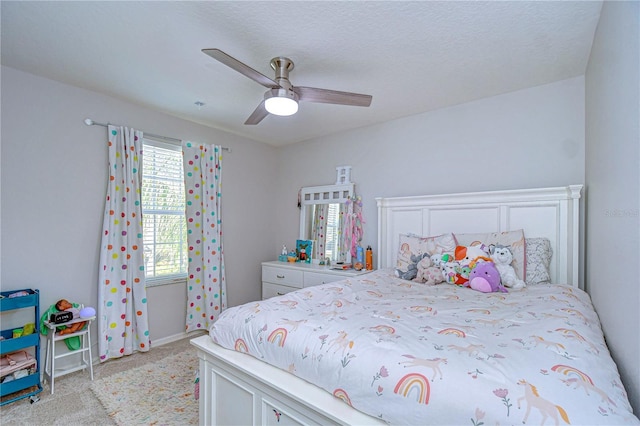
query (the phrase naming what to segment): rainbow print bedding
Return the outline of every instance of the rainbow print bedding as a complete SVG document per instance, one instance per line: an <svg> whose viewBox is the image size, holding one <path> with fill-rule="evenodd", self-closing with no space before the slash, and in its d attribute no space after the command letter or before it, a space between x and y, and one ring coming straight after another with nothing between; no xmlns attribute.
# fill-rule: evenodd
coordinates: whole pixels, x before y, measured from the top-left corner
<svg viewBox="0 0 640 426"><path fill-rule="evenodd" d="M487 294L447 284L428 286L398 279L390 270L380 270L355 278L304 289L281 296L228 309L209 330L214 342L227 348L244 352L302 378L328 391L356 409L394 424L585 424L640 424L639 420L633 415L616 367L605 344L599 323L588 295L579 289L555 285L530 286L521 291Z"/></svg>

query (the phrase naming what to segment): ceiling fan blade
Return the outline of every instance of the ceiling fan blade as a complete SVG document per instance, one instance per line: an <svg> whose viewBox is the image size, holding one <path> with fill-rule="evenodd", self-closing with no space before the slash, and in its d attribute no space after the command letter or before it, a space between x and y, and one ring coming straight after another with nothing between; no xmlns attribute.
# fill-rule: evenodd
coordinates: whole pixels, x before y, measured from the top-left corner
<svg viewBox="0 0 640 426"><path fill-rule="evenodd" d="M298 96L300 101L335 104L369 107L373 97L369 95L316 88L295 86L293 89Z"/></svg>
<svg viewBox="0 0 640 426"><path fill-rule="evenodd" d="M202 49L202 52L224 64L247 77L268 88L278 88L281 86L273 80L227 54L219 49L214 48L212 49Z"/></svg>
<svg viewBox="0 0 640 426"><path fill-rule="evenodd" d="M253 112L245 122L244 125L256 125L259 123L269 114L265 107L265 101L263 100L256 108Z"/></svg>

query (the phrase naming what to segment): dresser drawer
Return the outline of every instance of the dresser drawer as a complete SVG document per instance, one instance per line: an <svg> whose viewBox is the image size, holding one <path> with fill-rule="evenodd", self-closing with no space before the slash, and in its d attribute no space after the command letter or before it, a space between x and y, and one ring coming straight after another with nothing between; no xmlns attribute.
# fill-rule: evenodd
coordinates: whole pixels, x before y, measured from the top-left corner
<svg viewBox="0 0 640 426"><path fill-rule="evenodd" d="M307 272L305 271L304 276L304 287L309 287L337 281L347 278L344 276L323 273Z"/></svg>
<svg viewBox="0 0 640 426"><path fill-rule="evenodd" d="M268 282L276 284L281 284L301 288L303 287L303 271L269 266L263 266L262 271L262 279L264 282Z"/></svg>
<svg viewBox="0 0 640 426"><path fill-rule="evenodd" d="M280 285L266 282L262 282L262 300L277 296L283 295L290 292L298 289L299 288L282 285Z"/></svg>

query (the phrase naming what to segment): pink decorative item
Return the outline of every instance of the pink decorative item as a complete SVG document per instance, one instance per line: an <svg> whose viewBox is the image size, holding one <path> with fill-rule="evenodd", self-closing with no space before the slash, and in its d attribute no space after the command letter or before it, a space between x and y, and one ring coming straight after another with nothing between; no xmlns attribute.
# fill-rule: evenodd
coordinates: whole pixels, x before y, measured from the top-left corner
<svg viewBox="0 0 640 426"><path fill-rule="evenodd" d="M360 196L349 197L349 198L346 202L348 208L351 203L353 208L346 210L350 213L345 214L345 225L344 230L345 234L344 243L344 252L350 251L352 258L357 258L357 249L363 237L363 229L362 225L366 223L363 218L362 211L362 200Z"/></svg>

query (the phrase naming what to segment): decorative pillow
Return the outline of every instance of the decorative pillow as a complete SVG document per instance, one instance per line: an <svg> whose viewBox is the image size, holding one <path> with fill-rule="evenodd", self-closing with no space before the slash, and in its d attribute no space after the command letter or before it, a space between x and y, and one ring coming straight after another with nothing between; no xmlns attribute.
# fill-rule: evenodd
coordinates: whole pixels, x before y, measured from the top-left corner
<svg viewBox="0 0 640 426"><path fill-rule="evenodd" d="M524 280L526 264L525 261L525 241L524 232L521 228L520 230L490 233L478 233L454 234L459 245L464 246L471 246L481 244L488 246L492 244L499 244L505 246L509 246L513 256L513 260L512 265L519 279Z"/></svg>
<svg viewBox="0 0 640 426"><path fill-rule="evenodd" d="M532 285L546 283L550 283L551 279L549 267L553 253L550 240L546 238L526 238L526 285Z"/></svg>
<svg viewBox="0 0 640 426"><path fill-rule="evenodd" d="M397 255L396 270L396 275L404 279L413 280L417 274L417 264L425 255L430 257L435 254L452 253L457 245L454 235L450 233L437 236L427 237L423 237L411 234L400 234L399 239L399 250Z"/></svg>

